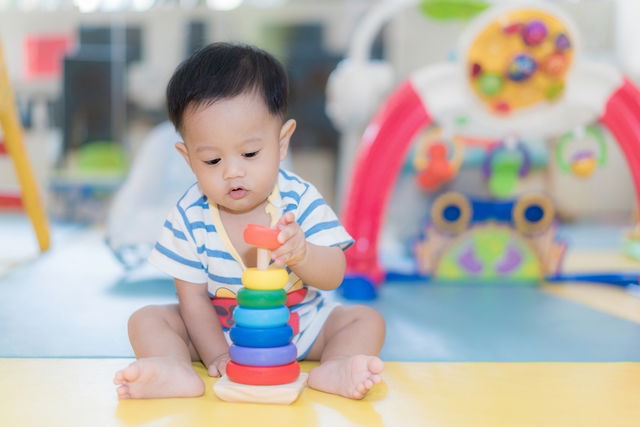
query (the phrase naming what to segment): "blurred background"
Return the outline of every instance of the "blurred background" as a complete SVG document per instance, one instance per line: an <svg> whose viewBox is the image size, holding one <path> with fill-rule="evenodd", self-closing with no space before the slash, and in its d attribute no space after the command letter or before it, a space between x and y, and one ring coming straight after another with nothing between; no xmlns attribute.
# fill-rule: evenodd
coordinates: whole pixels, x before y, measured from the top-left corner
<svg viewBox="0 0 640 427"><path fill-rule="evenodd" d="M193 179L172 148L177 136L168 124L164 101L165 87L177 64L198 49L216 40L252 43L274 54L284 63L290 77L290 115L299 125L292 141L288 167L315 184L338 213L343 204L359 138L386 94L418 68L458 59L458 39L468 22L462 18L442 19L416 7L404 7L376 33L367 58L383 63L391 70L385 90L362 100L362 113L348 126L328 113L327 85L331 74L349 54L355 30L371 8L383 2L367 0L0 0L0 41L4 54L4 62L23 132L23 140L52 232L51 251L40 256L31 225L26 217L14 166L5 150L0 150L0 286L11 296L0 299L0 325L16 325L2 342L5 355L130 355L123 326L129 313L144 303L174 301L173 289L165 283L135 277L135 269L144 263L145 250L135 239L126 240L140 228L156 229L155 217L163 218L175 199ZM608 162L587 181L562 172L548 145L533 146L534 167L521 189L540 189L551 197L570 243L587 248L617 248L634 221L636 204L629 169L617 144L608 144ZM640 82L639 32L640 4L637 0L547 0L573 19L580 34L583 54L587 59L612 65L636 82ZM383 243L395 254L408 236L416 234L429 200L400 178L386 217ZM42 321L67 330L101 314L87 308L105 297L128 302L110 308L120 323L85 336L86 352L61 338L43 338ZM47 295L49 303L65 305L82 295L85 314L64 320L54 312L36 322L18 314L20 305L27 304L37 295ZM463 163L452 189L483 194L488 192L479 176L482 163L471 156ZM128 215L127 205L148 200L149 217ZM31 333L50 341L48 347L20 340ZM127 181L138 190L125 196L120 192ZM83 293L89 288L103 290L104 294L89 297ZM114 346L97 337L111 335L118 344ZM45 302L34 313L48 312ZM408 208L426 200L417 211Z"/></svg>
<svg viewBox="0 0 640 427"><path fill-rule="evenodd" d="M325 112L327 78L347 53L355 27L376 1L370 0L185 0L179 1L127 0L1 0L0 5L0 35L5 53L5 62L16 98L25 135L25 142L48 207L54 217L63 220L103 221L98 212L84 213L81 205L61 206L56 198L72 197L67 171L78 167L77 156L86 145L98 142L113 144L106 149L117 163L121 154L123 176L99 182L101 193L115 191L145 137L153 127L165 120L164 92L168 79L179 62L207 43L223 40L253 43L271 52L285 63L291 79L290 115L300 122L292 146L292 169L303 171L315 183L330 202L337 205L352 158L339 159L341 135ZM434 20L415 7L408 7L391 20L377 36L370 57L384 60L392 65L394 82L401 82L415 69L454 58L459 36L466 23L461 20ZM586 55L618 66L635 79L640 69L640 57L631 49L638 37L634 23L640 13L633 0L559 0L550 2L567 11L578 25ZM611 197L604 203L587 196L594 185L622 190L631 188L624 167L616 167L615 146L605 180L586 186L560 179L553 191L564 194L560 207L565 216L574 219L596 215L630 215L632 203L630 198ZM5 188L13 182L10 166L2 162L0 169L0 184ZM91 177L76 178L89 186Z"/></svg>

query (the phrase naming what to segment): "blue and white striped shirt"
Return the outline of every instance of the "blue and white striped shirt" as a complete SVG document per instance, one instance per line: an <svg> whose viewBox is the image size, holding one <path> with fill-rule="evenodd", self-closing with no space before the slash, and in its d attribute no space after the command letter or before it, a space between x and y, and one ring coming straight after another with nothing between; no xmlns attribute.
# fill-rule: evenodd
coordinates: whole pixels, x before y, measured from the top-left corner
<svg viewBox="0 0 640 427"><path fill-rule="evenodd" d="M150 263L175 278L194 283L207 283L210 297L233 298L241 287L241 276L245 267L229 241L220 236L226 235L216 205L210 206L207 199L196 183L187 190L170 213L165 222L160 236L149 258ZM334 212L313 185L291 172L280 169L276 188L268 200L276 207L279 216L289 211L293 212L307 239L311 243L324 246L338 246L346 250L354 241L343 227ZM284 289L289 293L304 286L294 273L289 270L289 282ZM310 291L305 300L314 297Z"/></svg>

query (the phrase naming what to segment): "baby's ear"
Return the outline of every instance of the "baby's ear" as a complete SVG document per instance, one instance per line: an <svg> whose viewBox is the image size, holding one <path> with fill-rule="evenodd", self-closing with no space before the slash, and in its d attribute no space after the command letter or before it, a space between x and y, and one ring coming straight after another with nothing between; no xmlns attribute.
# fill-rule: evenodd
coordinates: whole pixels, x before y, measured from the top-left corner
<svg viewBox="0 0 640 427"><path fill-rule="evenodd" d="M184 142L178 141L175 145L176 150L178 151L190 167L191 167L190 161L186 145Z"/></svg>
<svg viewBox="0 0 640 427"><path fill-rule="evenodd" d="M291 137L295 130L297 125L295 120L289 119L282 125L280 133L279 145L280 153L280 160L282 160L286 157Z"/></svg>

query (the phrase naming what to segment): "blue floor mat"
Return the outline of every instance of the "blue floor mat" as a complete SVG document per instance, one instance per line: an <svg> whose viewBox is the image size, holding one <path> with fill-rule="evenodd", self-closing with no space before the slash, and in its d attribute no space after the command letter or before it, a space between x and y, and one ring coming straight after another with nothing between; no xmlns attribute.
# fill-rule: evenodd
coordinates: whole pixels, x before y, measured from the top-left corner
<svg viewBox="0 0 640 427"><path fill-rule="evenodd" d="M534 287L512 286L439 286L435 283L398 283L383 284L378 300L371 304L385 315L387 323L387 338L382 355L388 361L475 361L510 362L555 361L592 362L611 361L640 361L637 345L640 340L640 324L611 316L573 302L551 296ZM90 229L68 234L62 240L55 240L51 251L0 278L0 357L127 357L133 355L128 342L126 327L128 316L143 305L176 302L175 293L170 279L157 275L127 275L106 247L100 229Z"/></svg>
<svg viewBox="0 0 640 427"><path fill-rule="evenodd" d="M543 292L538 287L522 286L480 286L456 285L442 286L424 283L386 283L381 289L380 298L372 305L383 313L387 321L387 338L382 356L388 360L423 361L535 362L542 361L565 362L640 361L640 355L637 344L640 339L640 325Z"/></svg>

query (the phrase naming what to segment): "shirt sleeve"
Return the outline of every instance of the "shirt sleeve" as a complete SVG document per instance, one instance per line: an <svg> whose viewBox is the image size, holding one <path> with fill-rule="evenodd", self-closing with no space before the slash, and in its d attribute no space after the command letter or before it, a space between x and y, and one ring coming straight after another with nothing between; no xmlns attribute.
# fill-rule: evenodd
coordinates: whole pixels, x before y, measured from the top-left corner
<svg viewBox="0 0 640 427"><path fill-rule="evenodd" d="M159 238L151 252L149 258L149 262L157 268L175 278L194 283L207 283L207 272L198 254L196 243L187 222L186 216L179 206L176 206L170 213L164 223Z"/></svg>
<svg viewBox="0 0 640 427"><path fill-rule="evenodd" d="M355 242L342 225L335 213L315 187L311 183L301 197L296 213L296 220L300 225L305 234L306 239L311 243L321 246L337 246L345 250Z"/></svg>

